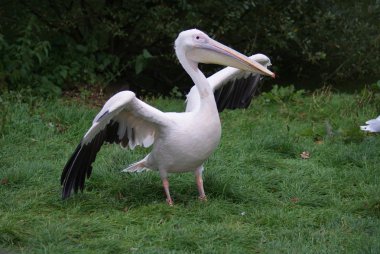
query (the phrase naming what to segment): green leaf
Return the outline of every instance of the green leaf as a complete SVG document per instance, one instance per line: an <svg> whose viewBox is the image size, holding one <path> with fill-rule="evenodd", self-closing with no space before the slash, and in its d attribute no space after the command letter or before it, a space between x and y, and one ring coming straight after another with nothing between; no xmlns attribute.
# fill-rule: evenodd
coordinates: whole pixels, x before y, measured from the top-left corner
<svg viewBox="0 0 380 254"><path fill-rule="evenodd" d="M66 78L68 73L66 69L61 69L59 72L60 75L65 79Z"/></svg>
<svg viewBox="0 0 380 254"><path fill-rule="evenodd" d="M140 56L137 56L135 66L135 72L136 74L140 74L144 69L146 64L145 62L146 62L143 56L142 55L138 55Z"/></svg>
<svg viewBox="0 0 380 254"><path fill-rule="evenodd" d="M147 49L144 49L142 53L136 57L135 68L135 72L136 74L140 74L146 67L148 63L149 59L153 57Z"/></svg>
<svg viewBox="0 0 380 254"><path fill-rule="evenodd" d="M144 49L143 52L143 54L142 54L144 58L149 59L147 58L152 58L152 56L148 50L146 49Z"/></svg>

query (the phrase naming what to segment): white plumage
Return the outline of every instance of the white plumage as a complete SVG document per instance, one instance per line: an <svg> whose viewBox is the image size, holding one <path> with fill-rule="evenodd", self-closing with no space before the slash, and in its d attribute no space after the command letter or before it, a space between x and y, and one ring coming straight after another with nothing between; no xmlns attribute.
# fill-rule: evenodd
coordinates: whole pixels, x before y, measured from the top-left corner
<svg viewBox="0 0 380 254"><path fill-rule="evenodd" d="M377 118L366 121L366 124L368 124L364 126L360 126L360 129L364 131L371 132L380 132L380 116L377 117Z"/></svg>
<svg viewBox="0 0 380 254"><path fill-rule="evenodd" d="M63 186L62 197L67 199L73 191L83 190L85 178L90 176L92 169L91 165L104 142L117 143L124 147L132 149L136 146L148 147L152 145L152 150L145 158L129 166L125 171L129 172L140 171L145 168L158 170L162 180L168 204L173 204L169 191L168 173L193 171L195 175L199 193L199 198L203 200L206 198L203 188L202 174L203 164L216 148L220 140L221 132L221 126L216 102L214 98L214 91L224 85L227 81L247 76L252 72L274 77L273 73L266 68L270 63L269 58L261 54L255 55L249 58L215 41L199 30L191 29L180 33L175 42L176 54L180 62L192 79L195 85L188 94L186 112L176 113L165 113L145 103L137 98L133 92L125 91L118 93L108 100L95 118L91 127L87 132L62 171L61 182ZM198 63L213 63L231 66L220 71L207 79L198 68Z"/></svg>

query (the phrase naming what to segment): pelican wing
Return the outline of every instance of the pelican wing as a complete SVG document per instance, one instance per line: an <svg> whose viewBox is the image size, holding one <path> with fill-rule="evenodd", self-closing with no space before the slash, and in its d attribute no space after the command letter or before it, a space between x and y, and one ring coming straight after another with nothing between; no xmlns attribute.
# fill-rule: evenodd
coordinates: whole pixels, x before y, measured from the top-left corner
<svg viewBox="0 0 380 254"><path fill-rule="evenodd" d="M136 146L141 146L148 147L154 143L155 136L161 127L169 122L166 114L137 99L134 93L129 91L125 91L117 94L112 97L107 101L102 109L94 119L91 127L84 136L65 166L61 176L61 185L63 186L62 197L64 199L70 196L72 191L77 192L84 189L85 178L90 177L92 170L92 164L95 160L97 154L104 142L120 144L123 147L132 149Z"/></svg>
<svg viewBox="0 0 380 254"><path fill-rule="evenodd" d="M250 104L253 97L258 89L259 85L263 78L260 74L251 73L241 78L236 78L227 82L217 90L214 93L215 98L219 112L221 112L226 108L230 109L243 108L247 108Z"/></svg>
<svg viewBox="0 0 380 254"><path fill-rule="evenodd" d="M215 95L215 99L217 103L218 109L220 112L227 108L233 109L238 108L245 108L249 106L252 98L257 90L259 84L262 79L262 75L237 69L232 67L227 67L208 77L209 84ZM200 98L197 87L193 86L187 96L187 100L186 111L193 111L199 106ZM266 56L262 54L256 54L249 57L265 67L267 67L271 65L270 59Z"/></svg>

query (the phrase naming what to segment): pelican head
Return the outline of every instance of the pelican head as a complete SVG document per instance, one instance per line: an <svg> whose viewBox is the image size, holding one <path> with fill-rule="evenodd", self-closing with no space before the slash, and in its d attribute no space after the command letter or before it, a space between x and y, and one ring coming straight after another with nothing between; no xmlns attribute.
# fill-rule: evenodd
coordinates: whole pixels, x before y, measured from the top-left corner
<svg viewBox="0 0 380 254"><path fill-rule="evenodd" d="M216 64L234 67L243 70L257 73L275 78L275 74L257 62L238 52L210 38L208 35L201 31L196 29L190 29L192 30L187 30L180 33L175 42L175 47L176 53L181 62L184 57L193 62L195 65L199 63L212 64Z"/></svg>

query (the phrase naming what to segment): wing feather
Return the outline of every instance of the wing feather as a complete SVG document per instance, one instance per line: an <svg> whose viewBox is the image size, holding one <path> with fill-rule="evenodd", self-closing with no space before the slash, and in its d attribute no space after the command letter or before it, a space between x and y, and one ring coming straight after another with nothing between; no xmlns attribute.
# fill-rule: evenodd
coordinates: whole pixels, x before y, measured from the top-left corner
<svg viewBox="0 0 380 254"><path fill-rule="evenodd" d="M231 67L227 67L207 78L211 87L214 92L219 111L223 111L226 108L244 108L248 107L262 79L260 74L244 71ZM199 94L196 86L193 86L187 96L186 112L193 111L199 106L200 100ZM256 54L250 57L251 58L266 67L271 66L270 60L268 57L262 54Z"/></svg>
<svg viewBox="0 0 380 254"><path fill-rule="evenodd" d="M251 101L257 90L261 81L262 81L262 76L259 74L253 74L243 79L237 79L229 82L223 86L219 89L215 91L214 95L217 103L218 111L221 112L227 108L229 109L246 108L250 105Z"/></svg>
<svg viewBox="0 0 380 254"><path fill-rule="evenodd" d="M92 164L95 160L97 154L105 142L119 144L123 147L128 147L132 149L137 146L142 146L147 147L153 144L155 136L161 127L167 124L169 120L166 114L152 107L136 98L134 93L129 91L125 91L117 94L110 98L95 118L91 127L87 132L69 159L64 168L61 176L62 194L63 199L68 198L72 192L76 193L83 190L86 177L89 178L92 171Z"/></svg>

